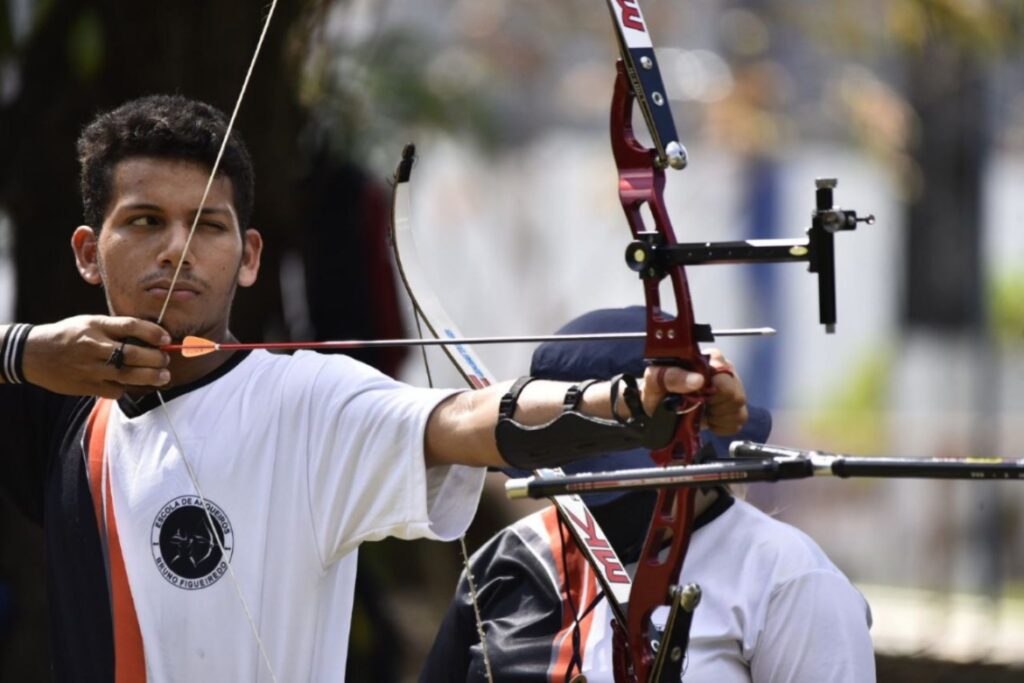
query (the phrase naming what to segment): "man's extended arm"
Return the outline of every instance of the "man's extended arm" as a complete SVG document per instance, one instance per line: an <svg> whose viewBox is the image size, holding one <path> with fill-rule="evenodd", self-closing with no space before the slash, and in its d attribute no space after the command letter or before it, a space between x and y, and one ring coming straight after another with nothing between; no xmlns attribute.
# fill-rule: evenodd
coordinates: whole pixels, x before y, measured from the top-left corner
<svg viewBox="0 0 1024 683"><path fill-rule="evenodd" d="M129 338L154 347L171 342L165 330L154 323L128 317L79 316L32 328L25 337L21 370L25 381L58 394L119 398L130 388L157 389L179 379L170 372L171 360L167 353L135 343L124 344ZM505 383L454 395L439 405L428 422L425 441L427 465L456 464L479 466L504 466L494 435L501 399L512 383ZM731 365L718 352L712 352L712 367L730 371L713 375L714 389L707 401L707 426L719 434L735 434L747 419L745 392ZM541 425L555 418L561 412L568 383L534 381L521 393L514 418L523 425ZM703 376L678 368L669 368L657 382L656 374L648 370L640 385L644 409L650 414L667 393L691 393L703 387ZM606 382L589 386L580 404L580 412L596 417L611 418L610 386ZM123 353L123 367L116 367L108 361L119 348ZM0 339L4 339L12 326L0 326ZM621 417L628 417L628 409L621 405Z"/></svg>
<svg viewBox="0 0 1024 683"><path fill-rule="evenodd" d="M477 390L454 395L438 406L428 422L426 437L426 457L428 465L455 464L502 467L508 465L499 452L494 433L501 399L512 383L502 383ZM728 371L713 375L714 390L707 401L707 426L717 434L733 434L741 428L747 417L746 398L742 383L735 374L735 370L718 351L711 353L711 367ZM519 398L515 419L525 425L541 425L555 418L563 410L563 399L570 384L550 381L534 381L525 388ZM677 368L669 368L663 377L663 387L659 386L655 373L649 368L640 385L645 410L650 414L667 393L689 393L702 389L703 376ZM580 408L581 412L596 417L611 418L609 383L604 382L590 386L584 395Z"/></svg>

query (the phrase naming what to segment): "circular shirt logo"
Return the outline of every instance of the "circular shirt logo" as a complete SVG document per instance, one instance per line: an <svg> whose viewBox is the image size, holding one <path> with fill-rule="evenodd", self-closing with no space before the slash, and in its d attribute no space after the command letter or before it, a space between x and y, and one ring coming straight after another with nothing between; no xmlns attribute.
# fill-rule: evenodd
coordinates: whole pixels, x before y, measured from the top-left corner
<svg viewBox="0 0 1024 683"><path fill-rule="evenodd" d="M198 496L187 495L176 498L164 505L156 516L151 533L151 547L156 565L162 576L173 585L186 590L202 589L214 584L227 572L233 549L233 533L230 521L222 509L207 498L205 511Z"/></svg>

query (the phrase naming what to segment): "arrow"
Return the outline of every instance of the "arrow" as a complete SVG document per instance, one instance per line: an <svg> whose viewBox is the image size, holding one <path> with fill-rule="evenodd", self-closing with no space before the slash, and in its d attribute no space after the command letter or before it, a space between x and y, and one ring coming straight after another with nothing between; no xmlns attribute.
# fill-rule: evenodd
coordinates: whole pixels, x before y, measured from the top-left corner
<svg viewBox="0 0 1024 683"><path fill-rule="evenodd" d="M170 352L180 351L183 357L194 358L220 351L253 350L260 349L273 350L324 349L338 350L403 346L416 346L474 345L489 344L619 340L642 339L647 335L643 331L642 332L610 333L522 336L472 337L441 339L404 339L356 340L311 342L306 341L292 342L272 342L246 343L230 342L220 343L197 336L186 336L181 344L171 344L158 347L161 351ZM777 333L773 327L714 330L712 335L724 337L747 336L769 336Z"/></svg>

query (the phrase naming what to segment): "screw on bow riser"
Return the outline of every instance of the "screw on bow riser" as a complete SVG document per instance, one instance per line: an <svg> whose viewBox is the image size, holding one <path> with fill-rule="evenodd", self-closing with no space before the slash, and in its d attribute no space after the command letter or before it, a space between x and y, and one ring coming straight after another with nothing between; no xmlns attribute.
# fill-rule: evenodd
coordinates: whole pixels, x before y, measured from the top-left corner
<svg viewBox="0 0 1024 683"><path fill-rule="evenodd" d="M667 165L676 170L683 170L688 164L688 153L685 147L677 141L671 141L665 148L665 154Z"/></svg>
<svg viewBox="0 0 1024 683"><path fill-rule="evenodd" d="M832 233L842 230L853 230L857 228L857 223L874 224L876 216L870 215L860 218L854 210L844 210L834 205L834 190L839 182L834 178L819 178L815 180L816 194L816 207L812 215L812 221L817 221L824 230Z"/></svg>
<svg viewBox="0 0 1024 683"><path fill-rule="evenodd" d="M625 258L628 267L639 274L641 279L660 278L665 276L666 266L662 248L665 241L663 236L657 232L640 233L637 238L626 247Z"/></svg>

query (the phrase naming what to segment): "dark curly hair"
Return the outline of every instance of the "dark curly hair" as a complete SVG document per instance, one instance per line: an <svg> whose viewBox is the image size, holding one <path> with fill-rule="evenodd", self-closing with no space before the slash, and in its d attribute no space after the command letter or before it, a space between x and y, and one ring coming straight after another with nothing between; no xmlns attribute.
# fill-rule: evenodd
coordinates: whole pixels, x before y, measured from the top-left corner
<svg viewBox="0 0 1024 683"><path fill-rule="evenodd" d="M80 185L85 223L99 231L111 201L114 167L124 159L142 156L195 161L212 168L227 128L228 119L221 111L207 104L178 95L152 95L133 100L98 116L84 129L76 144L80 166ZM233 130L217 172L231 179L235 206L241 230L249 227L254 203L254 174L251 157L239 134Z"/></svg>

